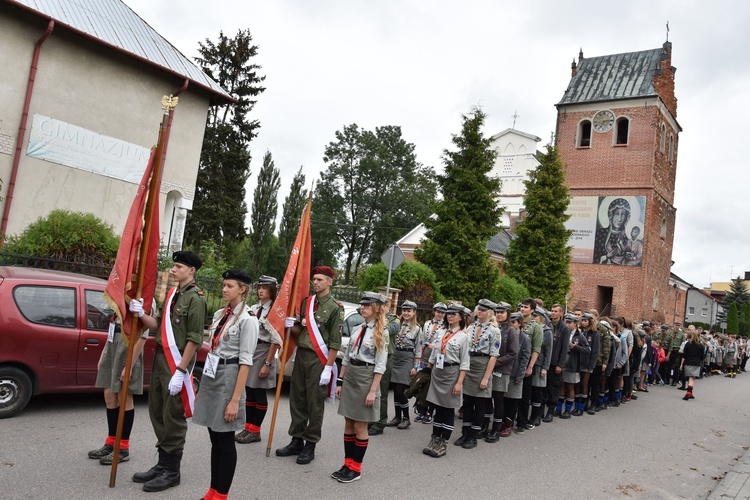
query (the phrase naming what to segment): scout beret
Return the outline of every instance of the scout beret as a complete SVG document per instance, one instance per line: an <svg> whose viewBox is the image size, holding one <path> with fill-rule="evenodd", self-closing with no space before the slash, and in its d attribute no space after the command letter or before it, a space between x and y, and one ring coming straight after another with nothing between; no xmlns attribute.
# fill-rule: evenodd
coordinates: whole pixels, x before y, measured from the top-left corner
<svg viewBox="0 0 750 500"><path fill-rule="evenodd" d="M592 314L588 313L584 313L581 315L581 319L585 319L590 321L594 320L594 316Z"/></svg>
<svg viewBox="0 0 750 500"><path fill-rule="evenodd" d="M278 280L274 277L263 275L261 275L258 279L258 280L255 284L256 286L265 285L273 286L278 288Z"/></svg>
<svg viewBox="0 0 750 500"><path fill-rule="evenodd" d="M517 312L512 312L510 315L510 321L514 321L521 322L523 318L523 316L521 313Z"/></svg>
<svg viewBox="0 0 750 500"><path fill-rule="evenodd" d="M477 306L479 309L486 310L494 310L497 304L487 299L483 299L478 300Z"/></svg>
<svg viewBox="0 0 750 500"><path fill-rule="evenodd" d="M511 310L511 306L509 303L505 302L498 302L494 308L496 312L505 311L507 311L506 312Z"/></svg>
<svg viewBox="0 0 750 500"><path fill-rule="evenodd" d="M385 304L386 300L385 296L379 293L367 291L362 294L360 301L360 304L366 304L377 303L381 305Z"/></svg>
<svg viewBox="0 0 750 500"><path fill-rule="evenodd" d="M173 253L172 258L173 262L189 266L190 267L194 267L196 271L200 269L202 265L202 262L198 255L191 251L177 251Z"/></svg>
<svg viewBox="0 0 750 500"><path fill-rule="evenodd" d="M447 311L447 307L445 303L441 302L437 302L433 307L433 310L436 310L440 312L445 312Z"/></svg>
<svg viewBox="0 0 750 500"><path fill-rule="evenodd" d="M325 275L331 278L332 280L335 276L335 272L331 267L327 266L317 266L312 269L312 275L320 274Z"/></svg>
<svg viewBox="0 0 750 500"><path fill-rule="evenodd" d="M235 280L249 285L252 281L249 275L242 270L238 269L233 269L225 271L222 275L223 279L231 280Z"/></svg>
<svg viewBox="0 0 750 500"><path fill-rule="evenodd" d="M566 322L578 322L578 317L574 314L573 314L567 313L569 314L565 314L564 318Z"/></svg>
<svg viewBox="0 0 750 500"><path fill-rule="evenodd" d="M414 302L409 300L407 300L402 303L401 308L404 309L412 309L416 310L418 305Z"/></svg>

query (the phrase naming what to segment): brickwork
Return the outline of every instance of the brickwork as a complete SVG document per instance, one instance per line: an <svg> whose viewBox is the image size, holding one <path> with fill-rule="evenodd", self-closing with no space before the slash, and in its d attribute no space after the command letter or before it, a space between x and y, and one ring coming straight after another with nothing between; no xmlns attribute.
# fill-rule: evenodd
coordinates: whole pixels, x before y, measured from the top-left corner
<svg viewBox="0 0 750 500"><path fill-rule="evenodd" d="M0 154L4 154L11 155L15 144L15 138L10 135L0 133Z"/></svg>

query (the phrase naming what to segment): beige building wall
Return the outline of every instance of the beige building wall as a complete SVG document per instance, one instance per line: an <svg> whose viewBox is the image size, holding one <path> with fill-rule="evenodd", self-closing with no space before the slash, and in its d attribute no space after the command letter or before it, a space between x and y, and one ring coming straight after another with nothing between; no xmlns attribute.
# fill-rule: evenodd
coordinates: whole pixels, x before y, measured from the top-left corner
<svg viewBox="0 0 750 500"><path fill-rule="evenodd" d="M118 234L123 228L137 184L25 156L33 115L37 113L147 148L156 145L162 115L161 98L178 90L184 81L57 26L42 47L13 201L8 223L8 234L17 234L31 222L57 208L93 213L112 224ZM210 96L202 90L195 92L189 87L182 95L174 114L162 187L161 205L163 234L169 231L173 207L192 208L201 148ZM0 86L0 145L4 136L11 136L15 148L34 45L47 25L34 17L19 17L0 10L0 65L3 69ZM0 196L6 198L13 156L0 149L0 177L5 181ZM171 192L169 204L166 196Z"/></svg>

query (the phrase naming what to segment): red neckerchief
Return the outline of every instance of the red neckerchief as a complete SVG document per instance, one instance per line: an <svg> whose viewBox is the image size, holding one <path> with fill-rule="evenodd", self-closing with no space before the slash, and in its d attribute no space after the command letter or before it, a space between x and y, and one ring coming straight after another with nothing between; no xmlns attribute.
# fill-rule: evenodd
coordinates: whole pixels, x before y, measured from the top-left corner
<svg viewBox="0 0 750 500"><path fill-rule="evenodd" d="M213 334L212 345L212 351L215 351L218 346L220 339L222 331L227 321L232 314L232 309L229 303L228 305L227 303L224 314L217 326Z"/></svg>

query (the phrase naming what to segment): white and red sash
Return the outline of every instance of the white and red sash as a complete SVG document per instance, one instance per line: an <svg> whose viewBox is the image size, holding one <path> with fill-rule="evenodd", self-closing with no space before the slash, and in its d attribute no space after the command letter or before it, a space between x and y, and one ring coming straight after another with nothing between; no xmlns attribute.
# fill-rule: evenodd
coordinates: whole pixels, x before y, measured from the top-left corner
<svg viewBox="0 0 750 500"><path fill-rule="evenodd" d="M162 318L161 325L161 339L163 351L171 372L175 374L177 365L182 361L182 356L176 344L173 330L171 322L171 314L172 298L177 291L176 287L169 291L165 300L165 307ZM195 399L196 395L192 377L192 368L185 376L180 395L182 401L185 414L188 419L192 418L193 414Z"/></svg>
<svg viewBox="0 0 750 500"><path fill-rule="evenodd" d="M314 316L314 305L316 296L312 295L308 301L307 316L306 325L308 329L308 333L312 333L309 337L315 351L317 355L324 367L327 365L329 350L323 339ZM332 374L331 379L328 385L329 389L328 393L330 398L335 398L336 379L338 378L338 372L337 365L334 361L332 368Z"/></svg>

